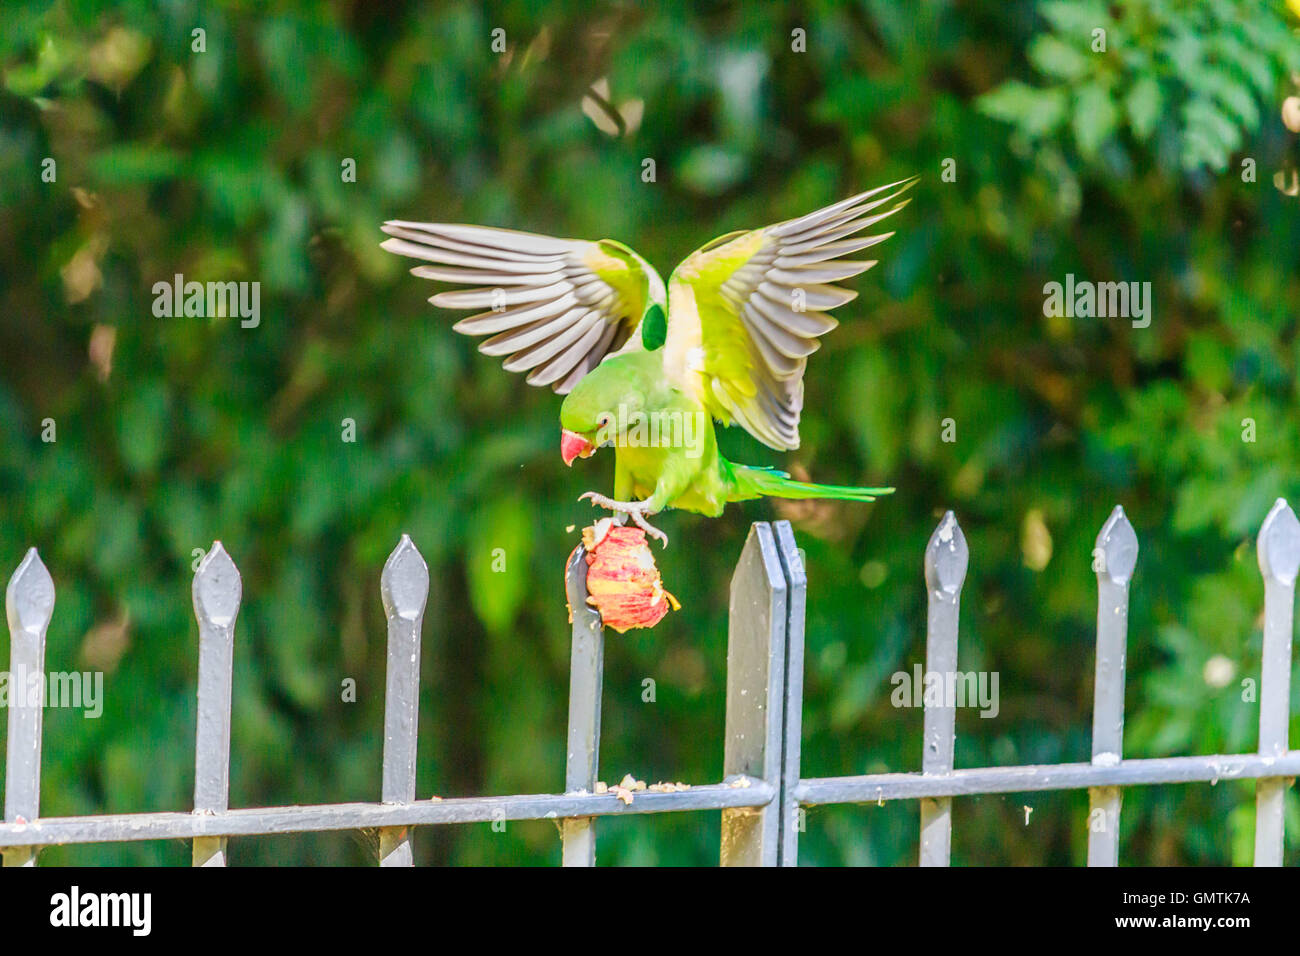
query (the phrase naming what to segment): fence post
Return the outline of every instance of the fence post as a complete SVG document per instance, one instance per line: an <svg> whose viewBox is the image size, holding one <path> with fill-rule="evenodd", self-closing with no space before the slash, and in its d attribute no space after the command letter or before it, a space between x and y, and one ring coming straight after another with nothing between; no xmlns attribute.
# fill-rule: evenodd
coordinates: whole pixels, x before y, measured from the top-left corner
<svg viewBox="0 0 1300 956"><path fill-rule="evenodd" d="M753 523L732 579L730 593L724 767L724 780L742 776L760 778L773 785L778 794L767 807L722 811L721 860L722 866L776 866L779 858L782 805L781 796L785 679L785 645L788 589L771 526L765 522Z"/></svg>
<svg viewBox="0 0 1300 956"><path fill-rule="evenodd" d="M1296 575L1300 567L1300 522L1285 500L1279 497L1262 524L1257 540L1257 561L1266 586L1260 690L1259 754L1279 757L1288 750L1288 734L1292 639ZM1256 866L1281 866L1283 862L1284 836L1284 794L1288 782L1286 778L1260 778L1257 782L1257 806L1254 862Z"/></svg>
<svg viewBox="0 0 1300 956"><path fill-rule="evenodd" d="M429 589L429 573L426 563L408 535L404 533L386 561L381 576L381 595L387 619L387 659L381 801L390 804L412 803L415 799L422 618L425 610ZM381 867L413 866L413 852L409 827L381 827L379 831L379 863Z"/></svg>
<svg viewBox="0 0 1300 956"><path fill-rule="evenodd" d="M801 773L801 735L807 579L801 553L798 547L789 520L780 520L773 524L779 556L788 586L785 669L784 720L784 750L780 788L781 830L779 865L785 867L797 866L798 840L803 827L802 811L794 795Z"/></svg>
<svg viewBox="0 0 1300 956"><path fill-rule="evenodd" d="M586 550L579 546L571 556L566 569L566 591L572 618L572 632L565 791L569 793L594 792L598 774L601 708L603 681L603 626L598 612L588 603ZM571 818L562 821L562 866L595 866L595 824L593 818Z"/></svg>
<svg viewBox="0 0 1300 956"><path fill-rule="evenodd" d="M926 774L948 774L953 770L955 739L955 700L949 698L946 689L954 685L957 663L960 596L969 561L968 544L953 512L948 510L928 542L924 558L924 571L928 594L926 664L923 686L924 714L922 772ZM928 867L949 865L951 842L951 798L926 798L921 800L919 865ZM936 674L942 688L941 703L932 707L924 686Z"/></svg>
<svg viewBox="0 0 1300 956"><path fill-rule="evenodd" d="M5 604L11 644L10 653L5 792L5 822L34 822L39 816L40 775L45 676L45 640L55 601L53 581L35 548L31 548L11 577L6 591ZM37 851L33 846L3 850L4 866L35 866Z"/></svg>
<svg viewBox="0 0 1300 956"><path fill-rule="evenodd" d="M200 563L192 582L192 602L199 628L200 648L198 675L194 812L201 814L223 813L228 809L231 703L234 628L242 596L242 581L236 566L219 541L215 541ZM226 839L221 837L194 838L192 850L192 866L226 866Z"/></svg>
<svg viewBox="0 0 1300 956"><path fill-rule="evenodd" d="M1114 766L1122 760L1129 584L1136 565L1139 547L1136 535L1121 506L1117 504L1099 532L1093 553L1093 566L1098 582L1098 606L1091 764L1097 766ZM1119 826L1122 791L1120 787L1094 787L1089 790L1090 806L1087 862L1089 866L1118 866Z"/></svg>

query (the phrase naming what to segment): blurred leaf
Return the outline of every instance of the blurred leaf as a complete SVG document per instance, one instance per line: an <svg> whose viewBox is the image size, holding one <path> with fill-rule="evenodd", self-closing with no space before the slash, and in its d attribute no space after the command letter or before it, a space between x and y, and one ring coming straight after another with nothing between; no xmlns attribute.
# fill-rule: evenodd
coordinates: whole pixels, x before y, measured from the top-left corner
<svg viewBox="0 0 1300 956"><path fill-rule="evenodd" d="M525 597L534 586L532 579L533 522L532 511L527 502L518 496L507 495L490 502L477 515L468 540L467 567L471 598L476 614L491 631L505 632L512 626ZM558 562L555 570L556 594L563 594L564 567Z"/></svg>
<svg viewBox="0 0 1300 956"><path fill-rule="evenodd" d="M1129 92L1125 103L1128 116L1134 135L1139 141L1145 141L1154 130L1163 110L1163 99L1159 84L1153 76L1140 77Z"/></svg>
<svg viewBox="0 0 1300 956"><path fill-rule="evenodd" d="M692 148L686 152L676 169L677 177L689 188L703 194L710 195L721 193L736 183L745 171L745 160L738 152L725 147L710 145L700 145Z"/></svg>
<svg viewBox="0 0 1300 956"><path fill-rule="evenodd" d="M1048 135L1055 131L1066 118L1067 99L1063 91L1050 89L1040 90L1017 81L1009 81L993 91L981 97L979 103L981 109L994 118L1016 123L1026 134L1033 138Z"/></svg>
<svg viewBox="0 0 1300 956"><path fill-rule="evenodd" d="M1087 158L1095 156L1104 141L1114 133L1118 119L1118 113L1108 91L1100 85L1090 84L1085 86L1078 92L1073 125L1075 140L1082 155Z"/></svg>
<svg viewBox="0 0 1300 956"><path fill-rule="evenodd" d="M1091 68L1087 53L1066 42L1054 34L1040 34L1031 41L1028 50L1029 59L1040 71L1050 76L1067 81L1077 81L1089 73Z"/></svg>
<svg viewBox="0 0 1300 956"><path fill-rule="evenodd" d="M101 150L92 159L92 168L97 179L105 185L125 185L154 182L174 178L184 172L185 160L181 155L171 150L137 144L125 144Z"/></svg>
<svg viewBox="0 0 1300 956"><path fill-rule="evenodd" d="M139 383L133 392L127 396L122 406L118 430L118 448L123 461L131 471L138 473L152 472L158 468L166 449L169 432L168 394L160 381L152 380Z"/></svg>

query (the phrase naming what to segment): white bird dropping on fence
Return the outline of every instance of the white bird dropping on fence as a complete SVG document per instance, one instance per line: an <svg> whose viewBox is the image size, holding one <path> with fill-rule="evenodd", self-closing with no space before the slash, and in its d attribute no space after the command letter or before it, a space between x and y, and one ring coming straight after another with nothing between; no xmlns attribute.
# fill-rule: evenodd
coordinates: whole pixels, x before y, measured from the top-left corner
<svg viewBox="0 0 1300 956"><path fill-rule="evenodd" d="M1300 521L1284 499L1278 498L1262 525L1257 540L1257 560L1265 585L1265 604L1259 701L1260 713L1259 754L1270 758L1282 756L1288 749L1288 728L1295 589L1297 573L1300 569ZM1257 781L1255 866L1281 866L1283 861L1285 778L1262 778Z"/></svg>
<svg viewBox="0 0 1300 956"><path fill-rule="evenodd" d="M1098 584L1098 605L1092 748L1092 765L1097 766L1115 766L1122 760L1129 584L1135 569L1139 548L1137 536L1122 507L1117 504L1098 534L1093 554ZM1119 822L1122 792L1120 787L1095 787L1089 789L1088 846L1088 866L1118 866Z"/></svg>
<svg viewBox="0 0 1300 956"><path fill-rule="evenodd" d="M931 706L929 693L925 695L922 768L923 774L951 774L953 767L955 743L955 700L949 699L945 688L954 687L957 667L960 596L969 563L968 545L954 513L949 509L930 538L924 555L924 574L928 590L926 665L926 679L935 674L942 691L939 705ZM950 861L951 833L951 797L925 798L921 802L920 866L948 866Z"/></svg>
<svg viewBox="0 0 1300 956"><path fill-rule="evenodd" d="M55 601L54 583L35 548L31 548L11 577L6 591L5 604L10 637L10 696L8 712L5 791L5 820L10 823L35 821L39 815L40 772L42 736L45 640ZM11 848L4 852L4 866L35 866L36 849L32 847ZM40 681L31 681L32 675L39 675Z"/></svg>
<svg viewBox="0 0 1300 956"><path fill-rule="evenodd" d="M387 619L387 665L381 802L391 804L409 804L415 801L421 639L422 621L428 598L430 578L426 562L408 535L404 534L388 558L381 575L381 595ZM408 827L383 827L379 833L379 857L381 866L413 866L413 851Z"/></svg>
<svg viewBox="0 0 1300 956"><path fill-rule="evenodd" d="M219 541L215 541L195 572L192 587L193 607L199 627L200 647L198 682L194 808L196 814L224 813L228 808L234 628L242 597L242 582L238 569ZM200 837L193 840L192 861L193 866L226 866L226 839L222 837Z"/></svg>

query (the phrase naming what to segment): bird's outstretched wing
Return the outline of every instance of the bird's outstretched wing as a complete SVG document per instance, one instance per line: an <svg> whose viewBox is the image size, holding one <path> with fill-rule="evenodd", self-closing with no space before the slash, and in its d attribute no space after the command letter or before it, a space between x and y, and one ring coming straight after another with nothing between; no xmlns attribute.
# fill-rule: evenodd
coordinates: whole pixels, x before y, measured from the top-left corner
<svg viewBox="0 0 1300 956"><path fill-rule="evenodd" d="M470 336L491 336L478 347L483 354L507 357L502 366L509 372L528 372L527 382L565 394L608 354L626 344L651 303L665 304L663 280L643 259L626 246L612 240L588 241L556 238L503 229L470 225L389 221L382 228L391 237L382 243L384 250L433 263L412 268L414 276L468 285L474 288L440 292L428 300L438 308L486 310L457 322L453 329Z"/></svg>
<svg viewBox="0 0 1300 956"><path fill-rule="evenodd" d="M761 441L774 449L794 449L800 444L798 428L803 401L803 376L808 356L819 348L819 338L839 324L826 312L850 301L858 294L832 284L868 270L877 261L846 259L894 234L855 235L901 209L910 200L898 198L918 180L914 178L873 189L804 216L759 229L724 235L700 248L675 269L669 281L669 315L665 348L665 370L698 396L710 413L724 423L736 422Z"/></svg>

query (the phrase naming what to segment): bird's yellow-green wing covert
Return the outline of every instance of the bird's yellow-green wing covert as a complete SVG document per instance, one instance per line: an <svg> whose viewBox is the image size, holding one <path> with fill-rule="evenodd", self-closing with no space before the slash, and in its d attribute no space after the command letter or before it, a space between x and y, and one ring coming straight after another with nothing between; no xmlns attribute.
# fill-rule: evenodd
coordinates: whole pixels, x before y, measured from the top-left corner
<svg viewBox="0 0 1300 956"><path fill-rule="evenodd" d="M775 450L799 447L798 427L803 400L803 376L808 356L819 348L819 338L838 324L827 312L852 300L858 294L833 284L866 271L877 261L847 258L894 235L856 235L905 206L909 200L898 198L917 181L913 178L873 189L801 217L763 228L724 235L701 247L675 269L668 283L669 312L665 350L665 371L696 395L713 416L726 424L737 423Z"/></svg>
<svg viewBox="0 0 1300 956"><path fill-rule="evenodd" d="M454 330L468 335L491 336L478 347L483 354L506 357L502 367L511 372L528 372L527 382L565 394L608 354L623 347L638 348L640 337L633 338L648 308L665 305L664 283L654 269L627 246L612 240L593 241L555 238L504 229L471 225L390 221L382 229L392 237L381 244L388 251L433 263L412 268L413 275L444 282L466 284L475 288L439 292L428 300L439 308L485 310L455 323Z"/></svg>

